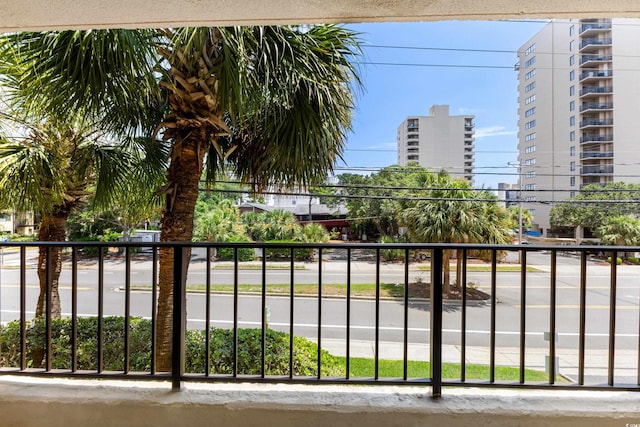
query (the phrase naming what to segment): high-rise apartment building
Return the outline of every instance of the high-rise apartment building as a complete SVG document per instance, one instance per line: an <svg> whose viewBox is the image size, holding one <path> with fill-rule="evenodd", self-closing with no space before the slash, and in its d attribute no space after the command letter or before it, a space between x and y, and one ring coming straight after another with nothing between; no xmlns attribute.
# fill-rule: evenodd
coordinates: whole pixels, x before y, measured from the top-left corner
<svg viewBox="0 0 640 427"><path fill-rule="evenodd" d="M446 170L453 177L462 177L473 183L474 151L474 115L458 116L449 116L449 105L433 105L429 111L429 116L411 116L401 123L397 130L398 164L403 166L410 162L415 162L433 171Z"/></svg>
<svg viewBox="0 0 640 427"><path fill-rule="evenodd" d="M551 22L518 50L519 108L519 161L521 168L520 177L525 207L531 211L534 223L544 232L550 229L549 214L553 203L576 195L583 186L589 184L605 184L613 181L640 182L639 168L640 160L637 125L640 106L640 20L614 19L583 19Z"/></svg>

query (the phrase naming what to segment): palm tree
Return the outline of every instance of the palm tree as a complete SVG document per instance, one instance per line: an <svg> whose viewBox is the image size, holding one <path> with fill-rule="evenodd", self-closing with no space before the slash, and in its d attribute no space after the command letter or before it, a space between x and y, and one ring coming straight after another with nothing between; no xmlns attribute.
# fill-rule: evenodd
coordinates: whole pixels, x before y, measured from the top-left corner
<svg viewBox="0 0 640 427"><path fill-rule="evenodd" d="M103 120L109 130L145 131L154 128L160 138L171 146L165 193L166 201L162 220L161 241L189 242L193 236L194 210L204 166L211 181L225 164L230 164L239 178L259 189L271 184L290 187L320 183L341 153L353 106L352 82L360 82L352 60L359 51L355 34L336 25L305 27L187 28L161 31L135 30L74 31L6 35L0 42L0 56L5 62L5 72L14 78L27 103L49 111L69 111L80 108ZM161 250L158 307L157 365L159 370L169 370L171 357L170 339L172 334L173 266L172 252Z"/></svg>
<svg viewBox="0 0 640 427"><path fill-rule="evenodd" d="M489 197L485 192L477 192L472 190L466 181L458 180L451 180L445 172L441 172L424 181L425 185L433 187L429 194L430 200L420 201L403 212L402 219L412 240L422 242L445 243L506 243L505 239L510 235L506 224L506 212L498 207L497 203L484 201ZM450 293L450 251L446 249L443 253L443 293ZM457 282L460 286L462 250L458 250L457 257Z"/></svg>
<svg viewBox="0 0 640 427"><path fill-rule="evenodd" d="M115 145L105 140L104 135L79 120L70 124L50 118L40 122L31 123L3 113L2 118L14 128L21 127L21 136L10 135L11 131L4 132L0 137L0 201L3 206L11 206L17 210L35 211L41 219L38 236L39 241L65 241L67 219L72 212L86 202L90 194L94 192L95 206L106 206L133 171L140 170L135 167L136 153L121 145ZM62 247L50 247L51 256L47 257L47 248L41 247L39 252L38 273L40 284L40 292L34 316L39 317L45 313L48 262L51 276L51 315L55 318L62 316L58 288L61 264Z"/></svg>
<svg viewBox="0 0 640 427"><path fill-rule="evenodd" d="M630 216L621 215L609 218L605 223L596 229L596 234L605 245L632 246L638 245L640 242L640 219Z"/></svg>

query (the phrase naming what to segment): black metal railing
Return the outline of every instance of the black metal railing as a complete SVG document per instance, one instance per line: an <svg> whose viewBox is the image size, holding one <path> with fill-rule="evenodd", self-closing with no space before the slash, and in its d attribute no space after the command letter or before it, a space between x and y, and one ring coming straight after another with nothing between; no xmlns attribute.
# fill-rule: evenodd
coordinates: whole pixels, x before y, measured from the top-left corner
<svg viewBox="0 0 640 427"><path fill-rule="evenodd" d="M640 390L639 313L636 257L628 257L627 265L617 266L619 256L640 251L640 247L427 244L105 243L64 243L60 272L53 260L60 243L10 243L0 244L0 374L163 380L170 380L175 390L185 381L248 381L360 384L420 384L431 387L433 395L440 396L443 386L468 386L573 389ZM156 363L158 325L160 290L159 251L170 251L172 276L171 365L164 373ZM458 295L455 301L443 298L443 286L448 286L443 262L450 254L460 255ZM44 269L46 309L41 319L32 318L39 290L37 268ZM52 318L55 277L59 273L63 321ZM391 373L384 366L398 358L399 370ZM240 261L254 250L261 256L257 261ZM38 248L43 250L44 264L38 261ZM472 300L480 291L486 299ZM355 366L370 361L368 369ZM36 350L43 349L42 362Z"/></svg>

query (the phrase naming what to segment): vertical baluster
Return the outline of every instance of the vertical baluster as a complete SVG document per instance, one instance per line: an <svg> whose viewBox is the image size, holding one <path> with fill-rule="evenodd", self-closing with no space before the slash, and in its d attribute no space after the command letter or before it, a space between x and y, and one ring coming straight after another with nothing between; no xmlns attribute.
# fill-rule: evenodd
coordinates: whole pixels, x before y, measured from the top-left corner
<svg viewBox="0 0 640 427"><path fill-rule="evenodd" d="M462 253L463 254L462 265L462 297L461 320L461 362L460 360L461 368L461 380L463 383L466 379L466 334L467 312L467 251L465 248Z"/></svg>
<svg viewBox="0 0 640 427"><path fill-rule="evenodd" d="M238 374L238 304L239 269L238 256L238 248L234 246L233 250L234 256L234 278L233 301L233 351L232 372L232 376L236 378Z"/></svg>
<svg viewBox="0 0 640 427"><path fill-rule="evenodd" d="M443 264L443 249L437 248L432 250L431 265L431 276L430 299L431 304L430 311L431 316L430 335L430 350L432 397L437 398L441 396L442 390L442 292Z"/></svg>
<svg viewBox="0 0 640 427"><path fill-rule="evenodd" d="M172 373L172 391L178 391L181 389L182 377L184 373L185 363L185 346L186 324L186 276L189 250L188 252L184 246L176 245L173 246L173 289L172 350L171 375Z"/></svg>
<svg viewBox="0 0 640 427"><path fill-rule="evenodd" d="M210 376L210 361L211 321L211 266L212 248L207 246L206 251L206 286L205 295L206 299L205 304L205 376Z"/></svg>
<svg viewBox="0 0 640 427"><path fill-rule="evenodd" d="M158 275L158 254L159 248L155 246L151 249L153 250L152 259L152 281L151 304L151 349L150 372L151 375L155 375L156 371L156 343L157 321L157 307L156 303L157 299Z"/></svg>
<svg viewBox="0 0 640 427"><path fill-rule="evenodd" d="M294 375L294 304L295 294L294 277L295 279L294 270L295 269L294 258L295 253L293 246L290 249L290 291L289 324L289 370L289 378L292 379ZM264 256L264 249L263 251L263 258Z"/></svg>
<svg viewBox="0 0 640 427"><path fill-rule="evenodd" d="M26 329L26 247L21 245L20 250L20 332L21 358L20 366L22 371L27 368L27 362L26 358L27 348L26 342L27 338Z"/></svg>
<svg viewBox="0 0 640 427"><path fill-rule="evenodd" d="M98 323L97 327L98 331L98 361L97 372L100 373L104 370L103 331L104 303L104 246L100 245L98 247Z"/></svg>
<svg viewBox="0 0 640 427"><path fill-rule="evenodd" d="M317 378L320 379L321 377L322 361L321 355L322 345L321 341L322 337L322 264L322 257L323 253L322 248L318 248L318 314L317 323L318 327L317 336L317 343L318 347L317 358Z"/></svg>
<svg viewBox="0 0 640 427"><path fill-rule="evenodd" d="M491 290L490 333L490 382L495 383L495 365L496 343L496 322L497 288L496 284L497 278L497 251L492 248L491 283Z"/></svg>
<svg viewBox="0 0 640 427"><path fill-rule="evenodd" d="M131 252L130 247L126 246L125 251L125 319L124 351L125 349L124 360L124 372L125 374L129 373L130 367L130 319L131 311L130 313L131 301Z"/></svg>
<svg viewBox="0 0 640 427"><path fill-rule="evenodd" d="M608 384L613 387L614 383L615 352L616 311L617 275L617 252L613 250L611 258L610 289L610 303L609 312L610 316L609 325L608 372Z"/></svg>
<svg viewBox="0 0 640 427"><path fill-rule="evenodd" d="M266 338L267 318L266 295L266 259L267 258L263 257L262 262L262 277L261 300L261 311L262 315L261 334L261 378L265 378L266 360Z"/></svg>
<svg viewBox="0 0 640 427"><path fill-rule="evenodd" d="M51 305L52 303L52 271L51 258L52 250L51 246L46 246L46 265L45 270L46 284L45 307L46 305L45 314L45 321L46 333L45 344L46 346L45 367L46 372L52 369L52 309Z"/></svg>
<svg viewBox="0 0 640 427"><path fill-rule="evenodd" d="M579 385L584 385L585 363L585 347L586 325L586 291L587 269L587 253L582 250L580 261L580 291L579 314L579 358L578 362L579 366L578 381Z"/></svg>
<svg viewBox="0 0 640 427"><path fill-rule="evenodd" d="M73 246L72 249L72 330L71 334L72 358L72 364L71 368L72 372L76 372L78 359L77 354L77 349L78 345L77 336L78 328L77 324L78 318L78 272L77 263L78 265L77 247Z"/></svg>
<svg viewBox="0 0 640 427"><path fill-rule="evenodd" d="M526 272L527 260L527 251L521 249L520 254L520 259L521 263L520 268L520 288L520 352L519 381L522 385L525 381L525 366L526 362L525 358L526 352L526 297L527 295L526 288L527 270Z"/></svg>
<svg viewBox="0 0 640 427"><path fill-rule="evenodd" d="M403 300L404 298L403 323L403 380L407 381L408 377L408 325L409 299L409 250L407 247L405 250L404 281L404 293Z"/></svg>
<svg viewBox="0 0 640 427"><path fill-rule="evenodd" d="M347 278L346 301L346 379L350 379L350 346L351 314L351 248L347 248Z"/></svg>
<svg viewBox="0 0 640 427"><path fill-rule="evenodd" d="M549 323L550 327L549 346L550 359L549 364L549 384L554 384L555 382L556 362L555 364L556 350L556 298L557 276L557 251L552 249L551 256L551 272L550 295L550 304Z"/></svg>
<svg viewBox="0 0 640 427"><path fill-rule="evenodd" d="M379 341L380 319L380 249L378 246L376 249L376 274L375 283L376 287L375 300L375 334L374 357L374 379L377 380L379 379L379 354L380 348Z"/></svg>

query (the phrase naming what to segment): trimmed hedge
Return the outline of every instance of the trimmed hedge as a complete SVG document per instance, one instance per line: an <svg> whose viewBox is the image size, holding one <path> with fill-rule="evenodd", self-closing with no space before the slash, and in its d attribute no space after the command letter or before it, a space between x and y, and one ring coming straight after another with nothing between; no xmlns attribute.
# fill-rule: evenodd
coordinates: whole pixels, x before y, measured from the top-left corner
<svg viewBox="0 0 640 427"><path fill-rule="evenodd" d="M124 317L103 317L103 354L105 371L124 371ZM149 372L151 357L151 321L139 318L131 318L129 340L130 370L134 372ZM261 375L261 351L262 329L238 329L238 374ZM79 370L97 370L98 348L97 332L98 326L97 317L78 318L78 330L77 357ZM226 329L210 328L210 374L231 374L233 363L233 332ZM265 375L289 375L289 334L267 329L266 340ZM52 368L69 370L71 366L71 318L52 320ZM20 323L14 320L5 326L0 325L0 367L20 367ZM317 376L317 345L303 337L294 337L294 376ZM205 373L205 330L188 330L186 336L186 373ZM45 324L43 320L37 319L27 324L27 359L29 368L37 365L32 358L45 345ZM339 359L322 350L322 376L345 376L345 370Z"/></svg>

